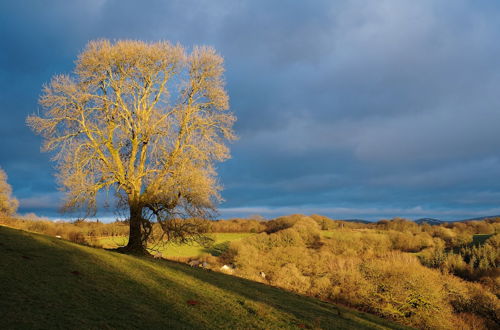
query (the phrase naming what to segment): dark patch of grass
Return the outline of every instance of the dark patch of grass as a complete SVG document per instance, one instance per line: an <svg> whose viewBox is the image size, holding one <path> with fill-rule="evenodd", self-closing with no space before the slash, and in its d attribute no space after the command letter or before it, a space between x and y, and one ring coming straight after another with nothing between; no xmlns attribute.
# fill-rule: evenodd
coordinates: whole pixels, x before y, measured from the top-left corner
<svg viewBox="0 0 500 330"><path fill-rule="evenodd" d="M277 328L332 328L339 329L404 328L373 316L358 312L239 278L193 268L182 264L143 257L136 257L78 245L62 240L12 229L0 226L0 329L13 328L76 328L95 329L118 328L194 328L198 329L229 328L247 329L252 328L270 329Z"/></svg>
<svg viewBox="0 0 500 330"><path fill-rule="evenodd" d="M476 246L483 245L486 241L486 240L494 235L495 234L477 234L473 235L473 240L471 244Z"/></svg>
<svg viewBox="0 0 500 330"><path fill-rule="evenodd" d="M230 241L226 241L224 242L218 243L213 245L210 247L204 249L204 252L208 253L214 256L220 256L226 252L229 248L231 242Z"/></svg>

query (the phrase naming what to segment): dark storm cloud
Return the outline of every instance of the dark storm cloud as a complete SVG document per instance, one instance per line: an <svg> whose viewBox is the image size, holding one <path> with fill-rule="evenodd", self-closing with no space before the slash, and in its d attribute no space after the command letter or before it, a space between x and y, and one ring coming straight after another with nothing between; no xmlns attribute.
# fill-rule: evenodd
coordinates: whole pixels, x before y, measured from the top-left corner
<svg viewBox="0 0 500 330"><path fill-rule="evenodd" d="M500 119L500 42L500 10L494 1L388 1L217 1L102 1L8 1L0 3L0 88L0 164L8 173L15 193L21 201L21 212L35 211L43 215L55 215L60 196L56 188L48 155L39 153L40 139L32 134L24 124L26 115L37 110L37 99L43 83L56 73L70 72L75 58L89 40L100 38L166 39L186 45L211 44L226 58L227 84L233 110L238 118L236 128L241 139L232 146L233 158L218 167L226 201L221 206L221 214L231 216L258 213L269 216L295 212L322 213L336 217L350 217L433 216L451 218L497 213L500 197L500 141L496 132Z"/></svg>

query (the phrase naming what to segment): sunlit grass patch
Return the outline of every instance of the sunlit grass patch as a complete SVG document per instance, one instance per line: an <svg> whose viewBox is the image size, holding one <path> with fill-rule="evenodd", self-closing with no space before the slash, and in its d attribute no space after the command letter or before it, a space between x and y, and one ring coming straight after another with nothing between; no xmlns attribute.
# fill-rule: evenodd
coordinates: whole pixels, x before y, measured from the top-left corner
<svg viewBox="0 0 500 330"><path fill-rule="evenodd" d="M165 257L196 257L203 253L210 253L210 250L197 243L192 243L190 244L184 244L150 245L150 247L159 252ZM255 234L251 233L213 233L207 235L214 239L214 245L226 242L230 242L244 238ZM94 242L105 248L114 248L126 245L128 240L127 237L117 237L100 238Z"/></svg>

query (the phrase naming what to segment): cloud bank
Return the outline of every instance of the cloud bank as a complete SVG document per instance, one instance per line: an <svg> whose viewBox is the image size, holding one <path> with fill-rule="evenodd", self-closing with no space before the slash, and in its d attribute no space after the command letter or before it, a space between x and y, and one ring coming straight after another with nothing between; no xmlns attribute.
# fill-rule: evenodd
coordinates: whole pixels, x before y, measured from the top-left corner
<svg viewBox="0 0 500 330"><path fill-rule="evenodd" d="M24 124L25 116L37 110L37 98L43 85L53 74L71 71L74 59L89 40L99 38L166 39L186 45L211 44L226 58L227 82L232 108L238 118L236 129L241 139L232 146L233 159L219 165L220 181L225 187L221 214L231 216L245 213L322 213L336 218L408 216L412 217L429 216L451 219L495 213L500 200L500 140L496 131L500 120L500 42L500 8L495 1L317 1L313 2L291 1L286 5L265 1L150 1L146 7L141 1L53 1L3 2L0 6L0 39L4 46L0 56L0 165L8 172L15 194L21 199L21 211L55 215L61 196L57 191L49 155L39 153L40 139L32 134Z"/></svg>

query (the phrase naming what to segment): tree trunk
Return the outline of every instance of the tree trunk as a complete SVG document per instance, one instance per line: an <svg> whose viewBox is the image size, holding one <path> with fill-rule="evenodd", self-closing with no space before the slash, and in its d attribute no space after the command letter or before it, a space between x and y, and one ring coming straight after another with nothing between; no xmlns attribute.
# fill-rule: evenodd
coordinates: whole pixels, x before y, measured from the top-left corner
<svg viewBox="0 0 500 330"><path fill-rule="evenodd" d="M149 254L146 248L145 244L142 239L142 229L141 225L142 219L142 207L139 205L134 203L130 203L130 211L129 226L130 230L129 235L129 240L127 246L123 250L128 253L139 254Z"/></svg>

